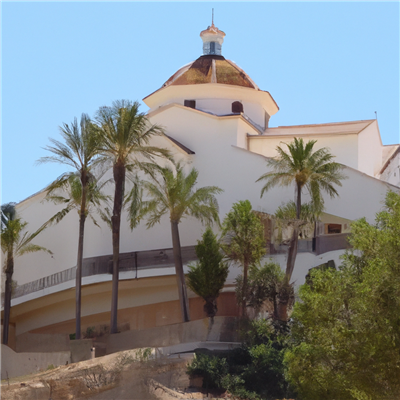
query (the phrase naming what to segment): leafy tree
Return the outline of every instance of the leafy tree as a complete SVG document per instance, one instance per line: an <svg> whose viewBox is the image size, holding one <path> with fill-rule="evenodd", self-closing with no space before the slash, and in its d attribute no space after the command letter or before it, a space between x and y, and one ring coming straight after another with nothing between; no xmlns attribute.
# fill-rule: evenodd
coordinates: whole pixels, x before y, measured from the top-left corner
<svg viewBox="0 0 400 400"><path fill-rule="evenodd" d="M236 288L237 298L246 298L247 306L252 307L255 311L257 315L267 300L273 308L271 313L276 320L277 310L277 297L280 291L280 288L284 280L284 274L279 265L272 262L267 262L262 267L255 265L250 266L249 271L247 290L247 293L243 293L243 277L241 274L236 280ZM292 303L294 300L294 294L292 294Z"/></svg>
<svg viewBox="0 0 400 400"><path fill-rule="evenodd" d="M223 191L214 185L195 189L198 177L198 171L192 168L186 176L182 164L172 162L164 167L157 165L147 171L151 180L142 182L143 187L147 192L149 200L138 204L136 194L132 195L134 199L131 203L130 212L131 218L135 221L146 215L148 216L147 227L150 228L160 221L162 216L168 214L170 218L173 250L183 322L190 320L186 285L182 262L179 232L179 224L182 218L189 216L197 219L204 223L211 224L216 221L219 225L218 204L215 196ZM136 187L132 190L136 193Z"/></svg>
<svg viewBox="0 0 400 400"><path fill-rule="evenodd" d="M217 299L225 283L228 273L229 268L227 263L223 261L224 257L220 250L220 246L210 227L207 227L201 242L200 240L195 248L196 254L199 260L195 265L189 265L189 272L186 278L187 285L191 290L204 299L205 303L204 310L208 317L212 318L216 315L217 309Z"/></svg>
<svg viewBox="0 0 400 400"><path fill-rule="evenodd" d="M25 254L40 251L45 251L52 254L50 250L32 243L32 240L45 229L45 224L35 232L31 234L28 232L24 231L27 225L17 214L15 208L15 203L8 203L1 206L1 248L4 255L4 272L6 276L5 287L4 313L3 330L3 344L8 345L9 322L11 306L12 284L12 278L14 270L15 259Z"/></svg>
<svg viewBox="0 0 400 400"><path fill-rule="evenodd" d="M247 289L248 271L250 266L258 264L261 259L264 255L266 250L265 248L264 229L260 220L252 210L251 203L247 200L241 201L234 204L231 211L227 214L223 222L221 235L223 239L221 246L227 257L232 261L239 263L243 269L243 282L242 289L244 294L247 294ZM239 299L242 308L242 315L246 317L246 295Z"/></svg>
<svg viewBox="0 0 400 400"><path fill-rule="evenodd" d="M352 224L352 234L349 240L354 249L346 254L339 270L329 269L315 271L312 275L312 285L303 285L300 289L300 302L296 303L293 314L293 338L296 344L285 356L290 380L297 387L302 399L355 399L359 400L392 399L397 398L400 390L400 195L389 191L386 197L385 209L377 214L376 225L369 225L364 218Z"/></svg>
<svg viewBox="0 0 400 400"><path fill-rule="evenodd" d="M236 398L250 400L274 400L292 395L285 377L285 370L283 362L285 352L290 347L289 332L281 333L269 322L265 320L257 320L251 321L247 320L247 326L242 332L243 339L242 346L233 350L221 353L217 356L211 356L206 354L198 353L192 363L188 365L187 372L190 376L197 375L203 376L203 387L209 388L213 387L228 390Z"/></svg>
<svg viewBox="0 0 400 400"><path fill-rule="evenodd" d="M99 136L98 149L101 153L100 160L103 164L112 164L113 176L115 185L113 210L111 219L113 254L113 271L110 333L117 333L118 294L119 272L120 234L121 214L123 209L125 194L125 186L127 174L140 167L141 162L153 160L157 156L167 156L168 152L164 149L152 146L150 142L153 137L163 135L163 131L160 127L150 124L145 114L139 112L140 103L123 100L113 102L111 107L102 107L97 111L96 118Z"/></svg>
<svg viewBox="0 0 400 400"><path fill-rule="evenodd" d="M60 212L49 221L49 223L60 221L71 209L79 207L79 226L77 259L76 280L76 339L81 339L81 289L85 223L88 215L88 206L90 202L99 202L98 194L94 193L95 186L93 173L96 163L96 158L98 154L98 136L93 124L90 119L86 114L82 114L79 125L76 118L70 125L64 124L60 128L60 132L63 142L50 138L52 145L44 148L54 155L39 158L38 164L52 162L62 164L73 168L74 172L67 172L57 179L47 188L49 197L53 202L60 203L67 201L68 205ZM58 189L65 189L69 189L69 199L64 199L54 193Z"/></svg>
<svg viewBox="0 0 400 400"><path fill-rule="evenodd" d="M278 156L267 161L267 166L273 170L264 174L256 181L264 181L266 182L261 191L261 197L269 190L277 185L282 186L295 186L296 203L296 219L301 221L302 197L302 190L306 188L311 198L313 210L320 211L323 209L324 201L322 195L322 191L327 192L331 198L339 195L334 185L341 186L341 180L346 177L341 173L343 166L333 161L334 157L327 148L323 148L313 151L316 140L311 140L305 143L302 138L298 139L294 137L294 141L286 145L288 152L279 146L276 148ZM287 307L289 299L290 287L290 281L293 271L297 254L299 226L295 225L289 246L285 280L280 296L278 316L282 320L288 320Z"/></svg>

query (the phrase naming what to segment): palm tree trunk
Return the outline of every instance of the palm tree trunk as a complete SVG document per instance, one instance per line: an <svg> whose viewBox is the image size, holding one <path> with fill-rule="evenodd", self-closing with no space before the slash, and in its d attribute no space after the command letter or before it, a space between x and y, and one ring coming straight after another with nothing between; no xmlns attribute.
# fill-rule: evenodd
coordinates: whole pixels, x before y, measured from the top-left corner
<svg viewBox="0 0 400 400"><path fill-rule="evenodd" d="M177 279L179 298L181 309L183 322L187 322L190 321L189 310L189 305L188 301L186 284L182 261L180 239L179 235L178 222L174 221L171 221L171 228L173 248L175 267Z"/></svg>
<svg viewBox="0 0 400 400"><path fill-rule="evenodd" d="M84 247L84 231L86 216L87 181L87 176L84 170L81 175L82 193L80 215L79 229L78 250L77 261L76 278L76 323L75 336L76 340L81 339L81 302L82 280L83 249Z"/></svg>
<svg viewBox="0 0 400 400"><path fill-rule="evenodd" d="M293 272L296 258L297 254L298 244L298 238L299 230L295 225L293 232L289 245L288 254L287 264L285 274L285 282L289 283L291 279Z"/></svg>
<svg viewBox="0 0 400 400"><path fill-rule="evenodd" d="M8 251L7 258L7 266L5 274L6 275L5 290L4 310L3 329L3 344L8 345L9 328L9 324L11 307L11 303L12 281L12 277L14 268L13 249Z"/></svg>
<svg viewBox="0 0 400 400"><path fill-rule="evenodd" d="M113 215L111 219L112 227L113 262L112 296L111 310L110 333L117 333L117 323L118 301L119 266L120 229L122 208L123 204L125 179L126 168L124 164L118 161L113 168L113 172L115 184L114 204Z"/></svg>
<svg viewBox="0 0 400 400"><path fill-rule="evenodd" d="M301 194L302 188L300 184L297 184L297 192L296 209L296 219L299 220L300 220L301 214Z"/></svg>
<svg viewBox="0 0 400 400"><path fill-rule="evenodd" d="M288 321L288 314L287 310L290 297L291 289L290 282L293 272L297 255L298 247L298 241L299 229L297 225L295 225L291 239L289 244L287 264L286 268L284 281L282 285L278 294L279 301L277 307L277 315L279 320L284 321ZM301 215L301 192L302 188L300 184L297 184L296 191L297 189L296 210L296 218L299 222Z"/></svg>
<svg viewBox="0 0 400 400"><path fill-rule="evenodd" d="M288 254L287 266L285 274L285 284L289 284L293 273L295 262L297 255L298 245L298 241L299 229L297 225L295 225L290 243L289 245ZM301 192L302 188L300 184L297 184L297 190L296 211L296 215L297 223L300 219L301 215Z"/></svg>

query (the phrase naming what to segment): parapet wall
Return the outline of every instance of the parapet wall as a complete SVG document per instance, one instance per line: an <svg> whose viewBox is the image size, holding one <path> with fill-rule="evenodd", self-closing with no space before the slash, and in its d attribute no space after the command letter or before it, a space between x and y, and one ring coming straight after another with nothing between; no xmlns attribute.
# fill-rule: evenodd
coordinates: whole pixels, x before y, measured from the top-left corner
<svg viewBox="0 0 400 400"><path fill-rule="evenodd" d="M211 325L210 319L208 318L188 322L162 326L147 329L122 332L122 333L110 335L107 342L107 354L130 349L149 347L166 347L184 343L203 342L211 341L212 342L238 342L238 319L235 317L214 317L214 321Z"/></svg>

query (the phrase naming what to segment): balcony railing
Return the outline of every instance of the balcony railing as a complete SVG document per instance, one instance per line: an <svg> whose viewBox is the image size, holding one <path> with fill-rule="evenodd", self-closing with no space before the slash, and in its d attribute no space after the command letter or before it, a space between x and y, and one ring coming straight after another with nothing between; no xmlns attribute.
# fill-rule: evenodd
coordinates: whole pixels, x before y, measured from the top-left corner
<svg viewBox="0 0 400 400"><path fill-rule="evenodd" d="M316 241L315 251L317 255L331 251L338 250L347 249L351 247L348 241L348 236L349 238L350 233L340 233L336 234L329 234L317 236Z"/></svg>
<svg viewBox="0 0 400 400"><path fill-rule="evenodd" d="M339 234L329 234L317 236L315 239L300 239L298 242L298 253L311 252L315 253L317 255L331 251L338 250L346 249L350 248L348 240L349 233L343 233ZM288 249L288 245L275 245L271 243L269 245L269 254L273 255L276 254L283 254L287 253Z"/></svg>
<svg viewBox="0 0 400 400"><path fill-rule="evenodd" d="M129 271L135 271L158 268L167 268L174 267L173 248L125 253L120 253L120 265L119 263L120 272ZM62 271L16 287L12 294L12 298L16 298L60 284L69 281L74 280L76 275L76 266ZM83 259L82 277L92 276L102 274L112 274L112 255L107 255ZM183 264L187 264L188 262L198 260L195 251L195 246L182 247L182 260Z"/></svg>

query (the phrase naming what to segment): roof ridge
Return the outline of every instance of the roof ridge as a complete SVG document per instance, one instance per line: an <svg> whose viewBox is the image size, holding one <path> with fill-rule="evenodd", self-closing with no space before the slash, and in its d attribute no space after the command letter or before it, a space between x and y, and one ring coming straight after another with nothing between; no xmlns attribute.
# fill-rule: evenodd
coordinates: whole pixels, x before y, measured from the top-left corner
<svg viewBox="0 0 400 400"><path fill-rule="evenodd" d="M346 121L337 122L321 123L314 124L294 125L285 126L271 127L267 128L270 129L288 128L301 127L318 126L337 125L354 124L362 122L369 123L370 123L376 120L374 119L370 119L366 120Z"/></svg>

